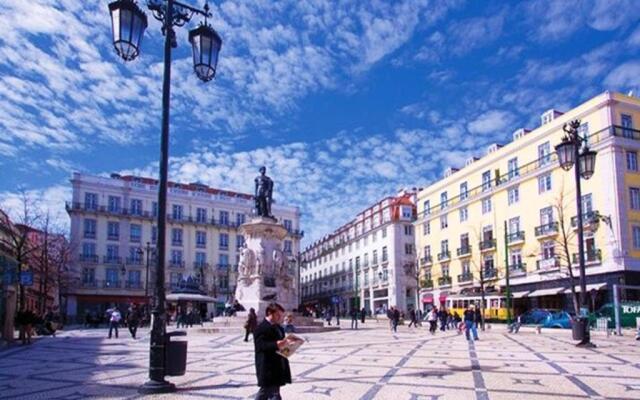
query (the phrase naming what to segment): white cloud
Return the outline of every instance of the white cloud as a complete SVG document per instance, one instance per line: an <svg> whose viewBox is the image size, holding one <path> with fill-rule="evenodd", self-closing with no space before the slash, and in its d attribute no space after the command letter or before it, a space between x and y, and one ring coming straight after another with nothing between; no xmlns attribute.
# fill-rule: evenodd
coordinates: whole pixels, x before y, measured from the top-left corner
<svg viewBox="0 0 640 400"><path fill-rule="evenodd" d="M613 90L626 91L633 89L637 91L640 87L640 61L629 61L613 69L605 78L605 84L611 87Z"/></svg>
<svg viewBox="0 0 640 400"><path fill-rule="evenodd" d="M474 120L468 123L467 128L469 132L483 135L486 134L492 134L501 135L506 128L510 128L514 119L513 115L509 112L501 110L490 110L480 115Z"/></svg>

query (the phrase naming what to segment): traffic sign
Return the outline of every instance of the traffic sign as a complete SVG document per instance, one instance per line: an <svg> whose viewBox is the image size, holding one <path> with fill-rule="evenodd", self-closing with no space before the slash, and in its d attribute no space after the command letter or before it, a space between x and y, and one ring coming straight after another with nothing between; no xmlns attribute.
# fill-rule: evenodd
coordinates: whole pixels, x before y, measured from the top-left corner
<svg viewBox="0 0 640 400"><path fill-rule="evenodd" d="M20 274L20 284L23 286L33 286L33 271L22 271Z"/></svg>

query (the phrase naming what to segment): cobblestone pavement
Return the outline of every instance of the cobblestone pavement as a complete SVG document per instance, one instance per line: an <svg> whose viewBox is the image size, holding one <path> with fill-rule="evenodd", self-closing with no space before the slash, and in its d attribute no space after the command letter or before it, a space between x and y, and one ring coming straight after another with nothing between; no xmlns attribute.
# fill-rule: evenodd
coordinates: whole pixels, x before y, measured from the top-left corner
<svg viewBox="0 0 640 400"><path fill-rule="evenodd" d="M423 328L411 330L402 326L398 334L390 334L385 323L365 323L366 329L304 335L309 341L291 360L294 383L282 389L284 399L355 399L429 400L442 399L640 399L640 344L631 337L594 337L597 349L578 349L573 346L568 331L547 331L540 334L526 332L508 336L501 326L481 334L481 341L471 343L451 331L432 336ZM55 338L42 338L29 347L17 346L0 352L0 399L60 399L107 398L139 399L136 389L147 378L148 348L148 332L143 330L141 339L133 341L123 328L119 339L106 340L106 330L79 330L62 333ZM180 388L177 393L153 397L163 399L178 398L251 399L256 392L252 343L244 343L239 331L237 335L190 334L187 376L170 378Z"/></svg>

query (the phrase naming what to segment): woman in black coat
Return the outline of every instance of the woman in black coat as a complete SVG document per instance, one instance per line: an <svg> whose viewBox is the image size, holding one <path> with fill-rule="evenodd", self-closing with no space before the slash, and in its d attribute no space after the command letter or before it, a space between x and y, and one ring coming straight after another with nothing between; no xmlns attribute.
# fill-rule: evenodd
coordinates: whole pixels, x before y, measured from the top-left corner
<svg viewBox="0 0 640 400"><path fill-rule="evenodd" d="M280 399L279 391L280 387L292 382L290 368L288 359L276 353L280 349L287 344L284 332L280 325L283 319L284 309L277 304L273 304L267 307L266 313L266 317L257 327L254 332L255 358L255 362L258 385L260 388L255 400Z"/></svg>

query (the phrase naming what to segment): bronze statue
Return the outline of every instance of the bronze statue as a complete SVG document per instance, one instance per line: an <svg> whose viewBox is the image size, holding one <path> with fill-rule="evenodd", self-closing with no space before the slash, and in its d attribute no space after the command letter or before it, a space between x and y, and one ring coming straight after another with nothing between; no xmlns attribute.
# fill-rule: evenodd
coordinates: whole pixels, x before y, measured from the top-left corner
<svg viewBox="0 0 640 400"><path fill-rule="evenodd" d="M270 177L266 176L266 167L260 167L260 176L255 178L255 195L256 211L257 215L269 218L274 218L271 213L271 209L273 189L274 184Z"/></svg>

